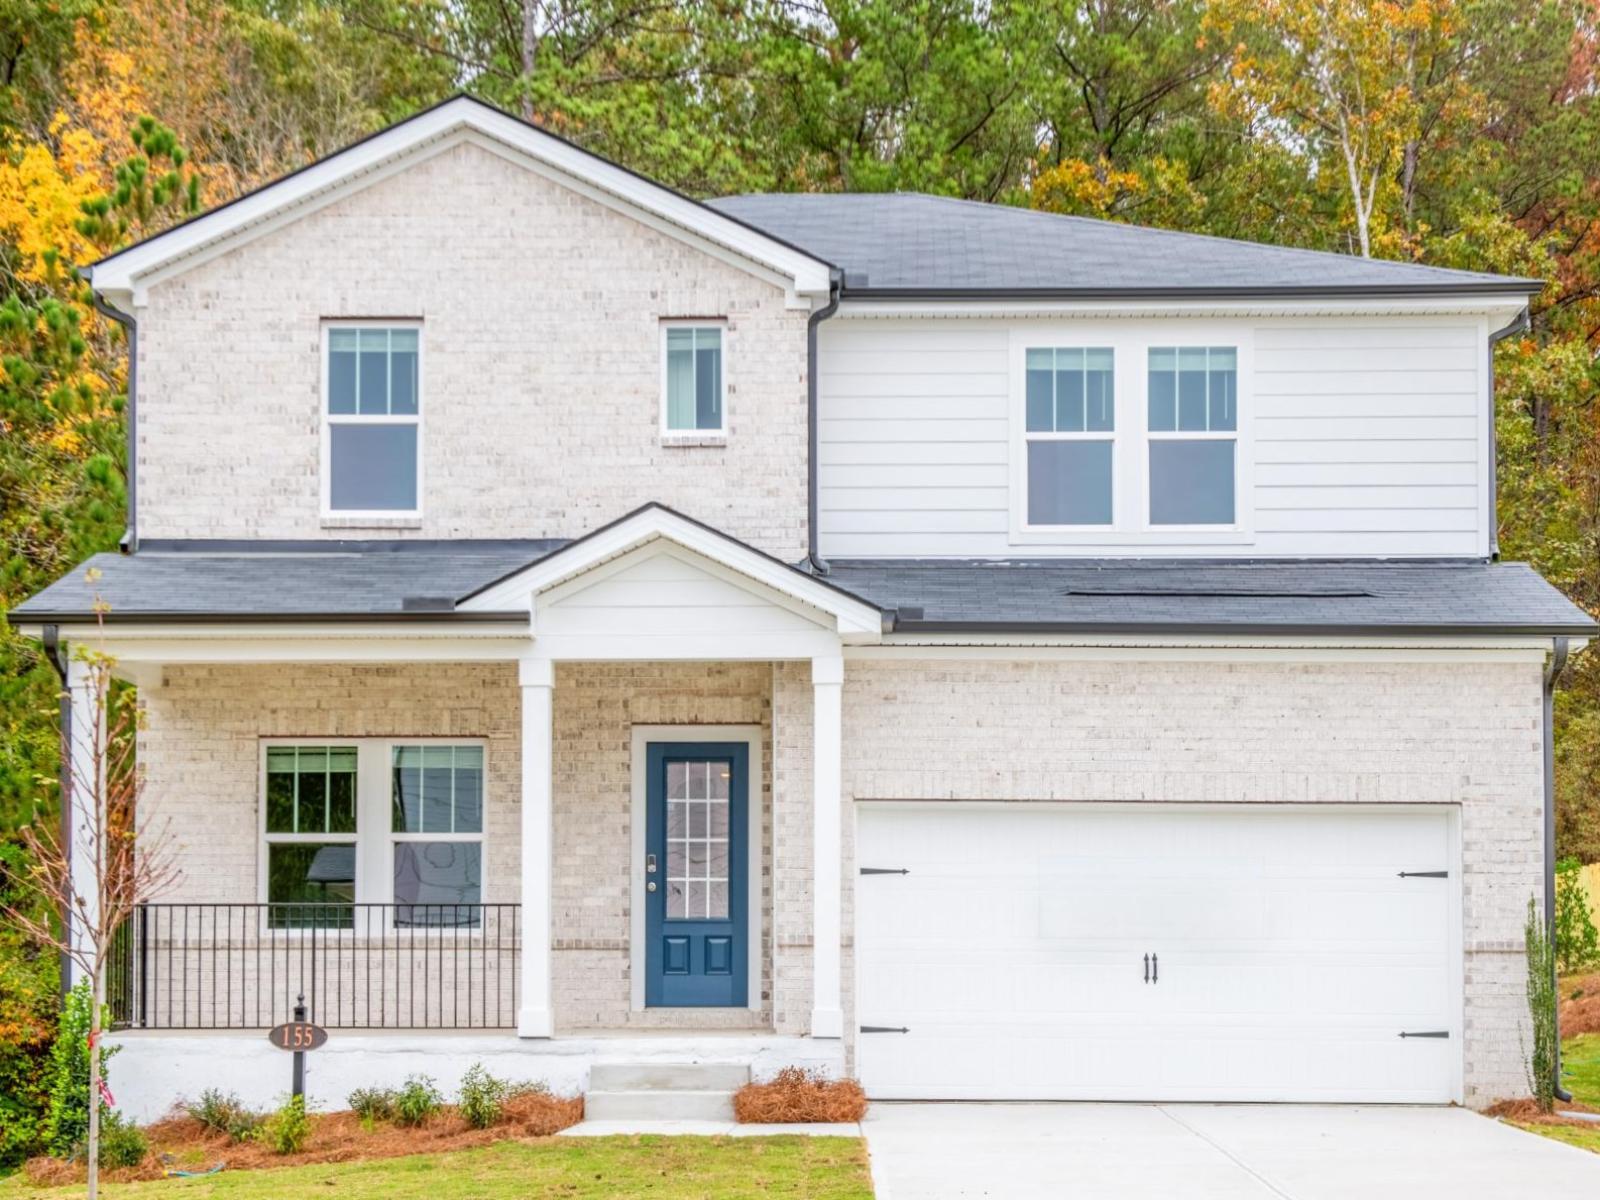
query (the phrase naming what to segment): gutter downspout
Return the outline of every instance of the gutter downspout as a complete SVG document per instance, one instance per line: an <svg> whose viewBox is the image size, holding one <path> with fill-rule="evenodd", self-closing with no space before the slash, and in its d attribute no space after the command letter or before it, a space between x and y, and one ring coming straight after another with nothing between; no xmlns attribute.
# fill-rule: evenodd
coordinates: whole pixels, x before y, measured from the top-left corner
<svg viewBox="0 0 1600 1200"><path fill-rule="evenodd" d="M807 485L808 489L808 545L806 567L812 574L826 576L830 566L820 557L818 528L819 514L818 480L819 430L818 405L818 326L838 310L842 280L837 271L830 278L829 303L809 315L807 327L807 387L808 457Z"/></svg>
<svg viewBox="0 0 1600 1200"><path fill-rule="evenodd" d="M71 887L71 855L72 851L71 792L72 703L69 689L66 646L60 641L59 625L49 624L42 628L43 649L60 682L58 722L60 733L60 759L58 771L60 815L60 843L68 865L67 876L63 883L64 890ZM63 1010L70 990L71 965L68 953L64 950L60 953L59 984ZM63 896L61 916L63 941L70 945L72 923L70 897Z"/></svg>
<svg viewBox="0 0 1600 1200"><path fill-rule="evenodd" d="M123 553L136 553L138 549L137 506L137 431L136 423L138 332L137 319L108 305L97 292L91 291L92 304L97 312L123 327L126 333L128 352L127 393L125 411L126 436L127 440L125 474L127 504L126 529L119 546Z"/></svg>
<svg viewBox="0 0 1600 1200"><path fill-rule="evenodd" d="M1514 334L1528 331L1531 327L1530 307L1524 307L1510 324L1489 334L1487 349L1488 413L1488 464L1490 468L1488 477L1489 555L1491 561L1498 561L1500 557L1498 537L1496 411L1495 382L1495 347L1501 341Z"/></svg>
<svg viewBox="0 0 1600 1200"><path fill-rule="evenodd" d="M1565 637L1556 637L1543 676L1543 776L1544 798L1544 913L1547 937L1553 947L1556 939L1555 800L1553 715L1553 696L1556 682L1568 660L1569 640ZM1554 1096L1563 1102L1571 1102L1573 1096L1563 1087L1561 1061L1558 998L1556 1018L1556 1042L1554 1064ZM1552 960L1552 987L1558 987L1555 966Z"/></svg>

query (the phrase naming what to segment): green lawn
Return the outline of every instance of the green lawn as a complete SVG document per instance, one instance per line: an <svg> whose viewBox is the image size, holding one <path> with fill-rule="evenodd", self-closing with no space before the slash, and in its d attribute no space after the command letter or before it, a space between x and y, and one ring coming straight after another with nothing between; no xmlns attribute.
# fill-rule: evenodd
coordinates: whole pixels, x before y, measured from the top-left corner
<svg viewBox="0 0 1600 1200"><path fill-rule="evenodd" d="M1562 1059L1565 1084L1576 1100L1600 1110L1600 1034L1585 1034L1562 1040ZM1533 1124L1519 1124L1520 1128L1600 1154L1600 1124L1592 1127Z"/></svg>
<svg viewBox="0 0 1600 1200"><path fill-rule="evenodd" d="M507 1142L472 1150L357 1163L224 1173L203 1179L108 1185L101 1190L111 1200L180 1196L186 1200L300 1200L335 1196L342 1200L495 1200L536 1196L575 1200L599 1200L622 1196L667 1200L717 1200L724 1197L768 1196L828 1200L870 1200L872 1194L864 1142L854 1138L784 1136L737 1138L647 1137L563 1138L534 1143ZM82 1196L81 1186L39 1192L18 1177L0 1182L0 1198Z"/></svg>

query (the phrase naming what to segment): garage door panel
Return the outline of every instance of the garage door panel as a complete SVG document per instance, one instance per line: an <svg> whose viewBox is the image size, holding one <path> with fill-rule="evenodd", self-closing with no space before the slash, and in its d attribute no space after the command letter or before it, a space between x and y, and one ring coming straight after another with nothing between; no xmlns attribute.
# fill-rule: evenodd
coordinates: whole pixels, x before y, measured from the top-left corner
<svg viewBox="0 0 1600 1200"><path fill-rule="evenodd" d="M930 804L862 807L858 827L858 861L909 870L909 875L866 876L857 883L858 1009L862 1024L908 1027L911 1033L861 1035L857 1064L871 1095L889 1097L1437 1101L1453 1098L1460 1003L1452 955L1456 879L1400 878L1400 871L1446 870L1451 850L1447 811L1255 806L1221 810L1152 804L1116 806ZM1144 954L1159 957L1159 983L1143 982ZM1450 1039L1400 1039L1400 1030L1452 1032Z"/></svg>

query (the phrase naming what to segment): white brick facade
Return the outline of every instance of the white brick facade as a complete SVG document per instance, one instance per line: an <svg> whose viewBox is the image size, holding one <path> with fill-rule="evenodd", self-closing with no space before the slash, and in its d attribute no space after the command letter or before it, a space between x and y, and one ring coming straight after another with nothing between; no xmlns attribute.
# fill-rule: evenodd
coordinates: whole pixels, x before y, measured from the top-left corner
<svg viewBox="0 0 1600 1200"><path fill-rule="evenodd" d="M384 536L516 538L577 536L653 499L791 562L804 553L806 501L806 312L786 308L783 289L472 144L462 144L154 287L139 316L139 533L148 538L292 538ZM327 318L402 317L422 320L423 518L411 526L353 532L346 522L322 520L320 499L321 325ZM687 316L726 318L727 441L721 446L663 446L660 435L661 320Z"/></svg>
<svg viewBox="0 0 1600 1200"><path fill-rule="evenodd" d="M1475 1105L1525 1091L1521 935L1524 906L1540 887L1541 756L1539 668L1529 663L1283 662L888 661L851 659L844 688L844 984L847 1029L852 1027L852 802L903 799L1454 804L1461 808L1464 868L1466 1099ZM558 1032L630 1028L760 1027L781 1034L805 1034L811 1005L811 687L806 664L569 664L558 669L555 694L554 990ZM150 719L143 743L149 815L170 820L183 849L185 877L176 894L192 900L256 900L260 736L482 735L489 743L487 899L515 900L517 863L518 694L511 664L435 666L168 668L164 687L148 690ZM630 729L633 724L745 724L764 728L764 796L762 1003L760 1012L687 1015L631 1012L629 990Z"/></svg>

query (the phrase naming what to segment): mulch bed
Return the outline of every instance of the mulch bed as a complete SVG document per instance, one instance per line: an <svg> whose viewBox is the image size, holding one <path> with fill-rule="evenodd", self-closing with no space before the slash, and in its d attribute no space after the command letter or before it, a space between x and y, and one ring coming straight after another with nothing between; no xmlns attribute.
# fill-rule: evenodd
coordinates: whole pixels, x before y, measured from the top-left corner
<svg viewBox="0 0 1600 1200"><path fill-rule="evenodd" d="M866 1112L867 1101L861 1086L855 1080L831 1080L798 1068L785 1068L769 1082L747 1084L734 1094L733 1105L737 1122L752 1124L857 1122Z"/></svg>
<svg viewBox="0 0 1600 1200"><path fill-rule="evenodd" d="M1587 1113L1596 1111L1579 1101L1560 1105L1551 1113L1542 1113L1533 1099L1524 1098L1513 1100L1501 1101L1484 1110L1484 1115L1524 1124L1563 1125L1593 1129L1600 1128L1600 1123L1575 1119L1566 1114L1582 1112Z"/></svg>
<svg viewBox="0 0 1600 1200"><path fill-rule="evenodd" d="M1561 981L1560 1027L1563 1038L1588 1033L1600 1033L1600 972L1566 978Z"/></svg>
<svg viewBox="0 0 1600 1200"><path fill-rule="evenodd" d="M173 1116L145 1128L152 1150L138 1167L101 1170L102 1181L125 1182L163 1178L169 1170L205 1171L221 1162L228 1171L367 1160L458 1150L504 1141L547 1137L583 1120L583 1100L528 1093L507 1099L502 1122L485 1130L473 1129L448 1106L420 1127L402 1127L385 1123L367 1123L349 1111L312 1115L312 1131L302 1151L284 1156L255 1141L233 1142L227 1135L213 1132L188 1116ZM84 1165L41 1156L26 1163L26 1176L39 1187L80 1183L85 1177Z"/></svg>

